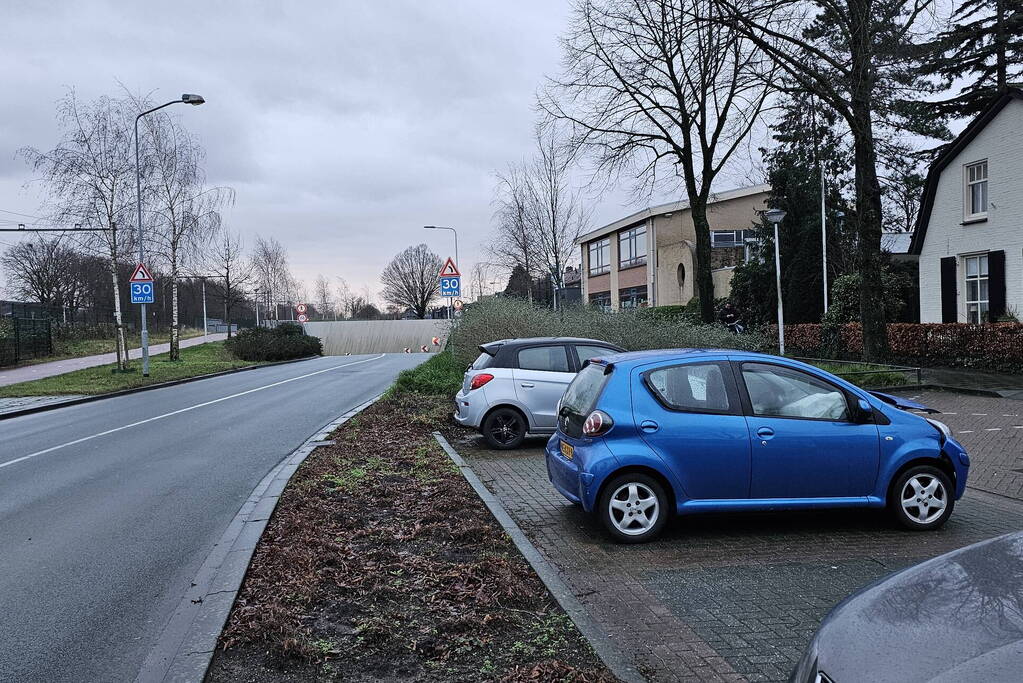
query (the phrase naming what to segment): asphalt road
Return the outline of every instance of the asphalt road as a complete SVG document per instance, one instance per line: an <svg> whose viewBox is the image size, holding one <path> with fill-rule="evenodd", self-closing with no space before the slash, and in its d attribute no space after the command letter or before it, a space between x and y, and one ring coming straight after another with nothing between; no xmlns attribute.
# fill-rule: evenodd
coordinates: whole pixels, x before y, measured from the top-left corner
<svg viewBox="0 0 1023 683"><path fill-rule="evenodd" d="M271 367L0 421L0 681L130 681L205 558L254 487L273 466L329 421L386 389L400 370L419 364L427 355L390 354L382 356L329 357Z"/></svg>

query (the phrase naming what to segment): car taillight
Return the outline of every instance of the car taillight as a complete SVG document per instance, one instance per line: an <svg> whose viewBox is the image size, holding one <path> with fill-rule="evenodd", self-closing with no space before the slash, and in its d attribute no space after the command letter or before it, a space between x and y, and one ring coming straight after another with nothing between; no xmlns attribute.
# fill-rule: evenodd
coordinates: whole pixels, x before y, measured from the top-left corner
<svg viewBox="0 0 1023 683"><path fill-rule="evenodd" d="M471 381L470 390L478 389L494 379L494 375L487 373L480 373L482 374L475 375Z"/></svg>
<svg viewBox="0 0 1023 683"><path fill-rule="evenodd" d="M594 410L586 419L583 425L583 434L586 436L600 436L608 432L613 426L613 421L609 415L599 410Z"/></svg>

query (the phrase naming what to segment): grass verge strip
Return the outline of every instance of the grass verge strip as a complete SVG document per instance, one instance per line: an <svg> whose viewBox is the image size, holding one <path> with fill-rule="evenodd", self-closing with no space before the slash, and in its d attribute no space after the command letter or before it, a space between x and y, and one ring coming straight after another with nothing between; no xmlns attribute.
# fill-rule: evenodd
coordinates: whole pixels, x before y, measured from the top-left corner
<svg viewBox="0 0 1023 683"><path fill-rule="evenodd" d="M235 358L224 347L224 342L212 342L180 349L180 361L170 361L168 353L151 356L150 377L142 377L140 361L133 361L128 372L118 372L115 364L92 367L40 379L0 387L0 397L14 397L60 395L97 395L208 374L260 364Z"/></svg>
<svg viewBox="0 0 1023 683"><path fill-rule="evenodd" d="M257 680L267 676L298 680L369 679L542 681L612 682L612 676L433 437L432 432L448 418L449 398L393 393L342 426L333 435L334 445L319 448L306 459L284 492L254 556L206 680Z"/></svg>

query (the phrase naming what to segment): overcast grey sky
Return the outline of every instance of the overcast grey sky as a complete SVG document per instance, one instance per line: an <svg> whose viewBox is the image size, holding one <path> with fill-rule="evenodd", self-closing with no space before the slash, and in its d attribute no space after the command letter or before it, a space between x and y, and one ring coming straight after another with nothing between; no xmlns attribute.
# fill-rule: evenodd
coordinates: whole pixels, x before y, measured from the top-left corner
<svg viewBox="0 0 1023 683"><path fill-rule="evenodd" d="M308 283L319 273L344 277L357 289L380 290L378 275L394 252L423 240L444 257L451 251L451 233L421 230L425 223L459 228L463 273L481 256L481 247L491 230L494 171L530 153L535 93L545 74L557 73L560 56L557 40L567 21L567 3L560 0L472 1L227 2L190 0L173 2L5 0L0 9L0 93L0 209L37 215L40 197L23 187L32 174L15 150L27 145L49 150L55 142L54 103L72 86L83 99L120 92L119 81L132 91L151 92L154 100L172 99L187 91L203 94L209 103L199 108L178 107L176 113L205 143L210 183L233 186L238 196L225 219L251 243L255 234L275 236L289 248L294 274ZM635 209L624 192L603 197L592 215L597 226ZM0 244L16 239L0 233Z"/></svg>

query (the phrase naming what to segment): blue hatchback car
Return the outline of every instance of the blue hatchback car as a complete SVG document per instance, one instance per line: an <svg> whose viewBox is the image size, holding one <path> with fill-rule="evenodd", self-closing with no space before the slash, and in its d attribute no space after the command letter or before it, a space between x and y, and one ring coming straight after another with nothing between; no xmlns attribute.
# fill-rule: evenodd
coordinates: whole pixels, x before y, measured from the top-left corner
<svg viewBox="0 0 1023 683"><path fill-rule="evenodd" d="M697 349L630 352L590 360L571 383L558 407L558 429L546 446L549 479L562 495L598 516L613 538L626 543L644 542L657 536L670 516L708 511L802 509L845 507L888 507L903 527L928 531L944 524L965 489L970 458L945 425L902 408L926 409L923 405L885 394L868 392L818 368L786 358L748 352Z"/></svg>

